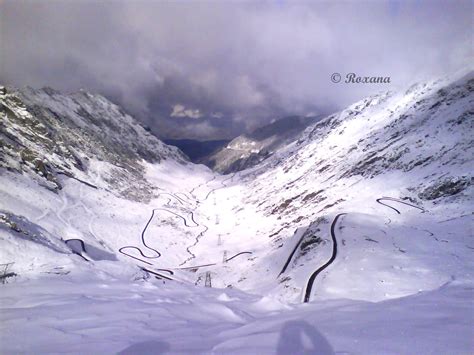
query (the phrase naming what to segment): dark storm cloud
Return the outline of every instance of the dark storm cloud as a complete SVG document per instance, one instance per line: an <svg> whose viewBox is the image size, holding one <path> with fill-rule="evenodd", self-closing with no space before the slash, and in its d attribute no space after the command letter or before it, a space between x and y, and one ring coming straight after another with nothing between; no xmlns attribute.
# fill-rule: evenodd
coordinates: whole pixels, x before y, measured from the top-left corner
<svg viewBox="0 0 474 355"><path fill-rule="evenodd" d="M50 86L65 90L86 89L102 93L116 101L164 136L182 136L206 138L228 136L259 125L279 116L325 111L341 107L374 92L407 84L412 81L444 74L466 65L472 57L472 1L313 2L293 4L284 2L230 3L123 1L48 1L5 1L0 4L0 81L15 85ZM329 80L332 72L391 76L391 85L354 85L334 84Z"/></svg>

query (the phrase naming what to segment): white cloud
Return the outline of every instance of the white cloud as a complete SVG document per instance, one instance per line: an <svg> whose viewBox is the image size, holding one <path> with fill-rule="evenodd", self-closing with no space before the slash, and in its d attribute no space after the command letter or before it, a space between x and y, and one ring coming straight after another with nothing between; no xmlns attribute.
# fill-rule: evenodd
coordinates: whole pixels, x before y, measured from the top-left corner
<svg viewBox="0 0 474 355"><path fill-rule="evenodd" d="M170 116L173 117L187 118L198 119L202 117L203 115L201 114L199 109L187 109L184 105L180 104L177 104L173 106L173 108L172 112Z"/></svg>

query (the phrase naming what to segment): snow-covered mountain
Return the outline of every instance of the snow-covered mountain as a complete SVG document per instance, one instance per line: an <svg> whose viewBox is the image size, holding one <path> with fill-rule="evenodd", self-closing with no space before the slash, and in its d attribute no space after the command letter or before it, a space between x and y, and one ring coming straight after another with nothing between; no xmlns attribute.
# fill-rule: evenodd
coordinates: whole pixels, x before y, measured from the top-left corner
<svg viewBox="0 0 474 355"><path fill-rule="evenodd" d="M312 123L316 122L322 116L312 116L308 117L296 116L290 116L275 121L262 127L256 129L250 133L241 135L233 139L222 148L203 158L200 161L214 170L223 174L227 174L251 168L266 159L279 149L285 146L291 142L308 126Z"/></svg>
<svg viewBox="0 0 474 355"><path fill-rule="evenodd" d="M268 229L259 224L261 239L270 238L272 247L280 250L283 258L299 240L299 247L287 271L280 276L283 293L299 295L309 273L331 255L330 225L337 213L348 213L339 224L340 232L339 256L329 272L321 279L316 296L327 298L347 297L374 300L406 295L439 286L452 279L471 279L473 269L472 196L474 147L472 138L474 107L474 81L472 72L457 80L442 80L416 85L401 93L385 93L366 98L308 128L297 141L279 152L254 169L240 174L244 184L242 204L255 206L257 215L263 215L262 221L270 221ZM384 197L399 199L416 207L407 206L397 201L377 200Z"/></svg>
<svg viewBox="0 0 474 355"><path fill-rule="evenodd" d="M0 176L0 225L1 263L6 263L1 296L2 352L141 353L269 354L310 353L386 354L471 353L472 348L473 249L473 164L474 72L416 85L402 92L373 95L308 127L304 132L253 168L223 176L184 160L180 153L157 140L117 107L100 96L83 93L67 95L41 90L10 91L0 97L2 108L2 172ZM34 152L34 158L23 157L23 150Z"/></svg>
<svg viewBox="0 0 474 355"><path fill-rule="evenodd" d="M11 171L28 173L44 186L56 191L61 189L58 174L86 181L91 180L96 170L93 161L102 161L102 178L99 186L114 192L138 200L149 200L152 188L143 176L144 172L142 161L155 163L168 159L184 163L185 157L180 151L159 141L119 107L100 95L88 93L84 91L66 95L49 88L38 89L26 88L21 90L2 87L0 97L2 121L0 136L2 141L0 166Z"/></svg>

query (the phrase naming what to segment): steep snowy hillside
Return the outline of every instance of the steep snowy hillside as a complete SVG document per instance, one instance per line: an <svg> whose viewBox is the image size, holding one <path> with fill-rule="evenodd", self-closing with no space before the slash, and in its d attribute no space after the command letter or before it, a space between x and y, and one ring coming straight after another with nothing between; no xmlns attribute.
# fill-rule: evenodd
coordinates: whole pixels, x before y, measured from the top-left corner
<svg viewBox="0 0 474 355"><path fill-rule="evenodd" d="M275 151L288 144L298 136L307 126L321 118L320 116L309 117L292 116L281 119L259 128L248 134L244 134L235 138L222 148L199 160L216 171L226 174L235 172L250 168L256 165L270 156Z"/></svg>
<svg viewBox="0 0 474 355"><path fill-rule="evenodd" d="M2 353L136 353L273 354L309 353L385 354L472 353L474 339L472 313L474 257L473 222L473 164L474 72L463 76L415 85L405 92L374 95L312 125L290 143L253 168L224 176L185 161L178 151L164 145L103 97L84 93L64 95L48 90L9 91L2 95L2 148L0 183L0 261L3 265L0 322L0 349Z"/></svg>
<svg viewBox="0 0 474 355"><path fill-rule="evenodd" d="M173 194L173 189L182 189L184 181L192 186L206 180L211 174L208 168L191 165L178 149L166 145L150 134L132 118L102 96L83 92L67 95L48 89L27 89L21 90L3 89L0 98L2 120L0 233L2 237L2 263L14 263L11 272L22 278L34 277L46 273L68 273L75 269L84 267L84 261L119 261L118 254L127 261L135 262L143 252L135 244L141 230L145 233L143 220L162 218L164 226L150 226L149 233L157 232L162 228L169 234L173 233L179 240L167 243L166 250L178 249L173 265L187 256L186 246L195 238L187 229L188 223L169 207L179 211L185 198ZM155 248L144 249L150 259L158 258L161 254ZM190 212L185 209L182 213L188 218ZM196 222L193 227L200 229Z"/></svg>
<svg viewBox="0 0 474 355"><path fill-rule="evenodd" d="M2 87L0 91L0 114L2 125L0 133L1 145L1 155L0 166L12 171L29 173L45 186L54 190L62 189L57 175L62 175L88 182L96 172L96 167L90 162L94 160L102 162L101 179L100 186L127 197L137 200L148 200L153 188L144 177L143 160L152 163L168 159L184 162L185 158L179 150L165 145L148 132L120 108L101 96L88 93L84 91L66 95L49 88L37 90L29 88L20 90Z"/></svg>
<svg viewBox="0 0 474 355"><path fill-rule="evenodd" d="M385 93L367 98L309 127L297 141L252 170L243 172L244 187L239 194L243 195L241 205L255 207L255 216L261 216L253 238L267 244L251 268L258 276L274 274L269 267L280 268L280 292L295 300L303 296L310 275L330 258L337 246L337 256L332 264L318 275L311 294L321 298L347 297L374 301L403 296L438 287L454 279L471 280L474 267L472 255L474 248L472 215L473 209L473 159L474 77L472 72L457 80L442 80L416 85L401 93ZM287 260L293 250L293 258Z"/></svg>

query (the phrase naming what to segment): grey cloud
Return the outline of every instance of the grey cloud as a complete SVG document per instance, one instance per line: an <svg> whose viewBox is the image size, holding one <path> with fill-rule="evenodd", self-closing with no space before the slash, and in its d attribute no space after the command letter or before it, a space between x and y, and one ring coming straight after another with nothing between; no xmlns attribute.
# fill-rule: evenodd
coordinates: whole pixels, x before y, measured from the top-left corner
<svg viewBox="0 0 474 355"><path fill-rule="evenodd" d="M335 110L376 91L397 88L410 82L444 74L466 65L472 57L472 1L311 2L306 3L266 2L250 3L118 1L6 1L0 4L0 80L13 85L50 86L69 91L82 88L103 93L118 102L163 136L213 138L233 135L284 115ZM391 76L391 85L355 85L333 84L329 79L333 72ZM201 117L190 120L185 117L170 117L176 104L198 111Z"/></svg>

